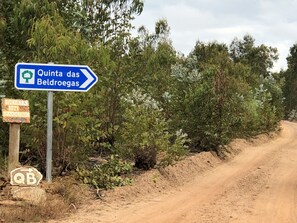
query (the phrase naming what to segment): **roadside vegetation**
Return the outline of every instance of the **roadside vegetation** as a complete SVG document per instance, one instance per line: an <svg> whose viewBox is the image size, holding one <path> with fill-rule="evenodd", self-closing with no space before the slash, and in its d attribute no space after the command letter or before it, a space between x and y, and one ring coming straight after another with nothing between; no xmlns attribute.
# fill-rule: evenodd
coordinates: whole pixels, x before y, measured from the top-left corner
<svg viewBox="0 0 297 223"><path fill-rule="evenodd" d="M143 11L144 3L140 0L100 1L32 0L0 1L0 94L8 98L28 99L30 103L31 124L21 126L21 163L34 166L45 174L47 92L15 90L13 83L15 63L20 62L71 64L82 64L90 66L99 78L98 82L88 93L75 93L59 92L54 94L53 161L55 177L70 174L97 189L107 189L131 183L127 175L135 168L147 170L153 168L170 165L186 156L188 152L214 151L220 154L220 149L234 138L241 137L245 138L274 130L283 117L296 119L297 69L297 45L292 46L288 60L288 70L272 73L273 64L278 58L277 49L263 44L257 45L254 38L248 34L242 37L235 37L232 43L206 42L197 41L189 55L183 55L175 50L170 41L170 27L164 19L156 21L154 33L150 33L145 26L138 28L138 34L133 37L131 21ZM8 124L0 122L0 168L4 172L7 165L8 141Z"/></svg>
<svg viewBox="0 0 297 223"><path fill-rule="evenodd" d="M60 218L64 216L68 213L75 212L80 205L87 201L87 199L94 198L94 196L88 191L86 186L80 184L71 177L65 177L61 178L56 178L53 183L49 184L42 182L41 187L47 192L47 197L46 201L39 204L35 204L33 205L25 202L19 201L12 201L11 198L7 200L8 194L8 190L6 187L4 190L4 194L1 190L0 207L1 205L0 214L0 222L7 223L30 222L44 222L47 220Z"/></svg>

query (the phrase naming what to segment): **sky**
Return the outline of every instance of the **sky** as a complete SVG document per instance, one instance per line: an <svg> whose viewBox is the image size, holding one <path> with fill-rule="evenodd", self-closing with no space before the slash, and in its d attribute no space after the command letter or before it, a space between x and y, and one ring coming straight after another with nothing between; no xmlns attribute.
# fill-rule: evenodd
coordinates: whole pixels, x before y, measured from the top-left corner
<svg viewBox="0 0 297 223"><path fill-rule="evenodd" d="M152 33L154 32L155 23L160 19L166 19L170 27L170 36L173 45L176 50L186 55L193 49L198 40L205 42L217 41L229 45L235 37L242 39L245 34L249 34L256 40L255 45L263 44L278 48L279 59L272 70L277 71L288 68L286 58L288 56L290 47L297 42L297 0L144 0L144 9L141 15L133 21L133 25L137 28L143 25Z"/></svg>

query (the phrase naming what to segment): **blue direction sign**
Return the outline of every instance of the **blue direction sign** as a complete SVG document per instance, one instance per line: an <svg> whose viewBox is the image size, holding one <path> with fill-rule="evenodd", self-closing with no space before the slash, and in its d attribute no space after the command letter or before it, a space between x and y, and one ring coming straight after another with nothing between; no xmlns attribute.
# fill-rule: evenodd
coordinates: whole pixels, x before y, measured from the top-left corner
<svg viewBox="0 0 297 223"><path fill-rule="evenodd" d="M21 63L17 63L15 67L15 88L23 90L32 90L55 91L63 91L86 92L97 82L98 78L94 73L88 66L80 65L72 65L50 64Z"/></svg>

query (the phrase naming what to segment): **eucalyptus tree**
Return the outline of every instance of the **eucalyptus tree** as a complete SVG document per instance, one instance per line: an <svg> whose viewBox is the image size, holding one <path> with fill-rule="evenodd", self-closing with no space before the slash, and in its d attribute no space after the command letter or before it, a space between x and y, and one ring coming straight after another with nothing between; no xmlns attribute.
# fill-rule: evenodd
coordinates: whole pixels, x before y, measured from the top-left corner
<svg viewBox="0 0 297 223"><path fill-rule="evenodd" d="M14 65L19 61L23 61L25 62L33 60L32 55L32 51L28 45L27 41L30 37L32 27L36 21L40 19L44 16L54 16L55 12L55 4L50 2L46 0L16 0L14 1L1 1L0 8L1 13L0 26L0 41L1 47L0 53L2 57L1 59L2 61L0 71L2 77L6 80L5 95L9 97L10 96L15 96L19 94L19 92L15 91L13 87Z"/></svg>
<svg viewBox="0 0 297 223"><path fill-rule="evenodd" d="M25 157L38 157L42 164L44 160L45 134L45 92L30 92L13 90L13 78L14 66L18 61L29 62L40 62L45 63L50 62L72 64L88 64L100 77L101 84L92 89L93 93L75 94L59 93L55 94L54 144L56 161L56 165L67 166L80 150L82 154L87 150L79 147L96 147L105 138L112 137L116 122L115 116L119 116L120 112L117 101L123 92L119 86L125 86L122 81L124 79L123 72L124 57L127 49L127 44L121 44L129 40L127 31L131 28L130 21L135 13L140 13L143 5L141 1L71 1L47 0L18 0L14 1L1 1L0 30L1 56L1 71L2 77L7 77L7 85L4 92L8 96L18 96L31 100L32 123L24 131L25 137L22 145L30 154L23 153ZM102 10L106 11L105 15L101 14ZM96 107L92 110L87 110L91 107ZM93 30L88 32L89 27Z"/></svg>
<svg viewBox="0 0 297 223"><path fill-rule="evenodd" d="M5 87L1 89L1 93L7 97L14 97L23 98L21 91L16 91L13 85L15 64L20 61L26 62L33 61L33 51L30 47L27 42L31 35L31 29L35 22L46 15L53 15L55 8L54 4L44 0L39 1L35 0L15 0L13 1L0 1L0 78ZM6 153L8 146L8 125L1 122L0 131L1 138L0 147L3 148L4 153Z"/></svg>
<svg viewBox="0 0 297 223"><path fill-rule="evenodd" d="M170 38L170 28L166 20L162 19L157 21L156 20L154 32L150 33L148 29L143 26L138 29L138 35L129 45L129 72L133 77L133 89L140 87L144 92L148 93L156 100L160 103L168 119L170 116L168 108L170 100L170 94L174 79L171 74L171 68L179 59L177 52L173 47Z"/></svg>
<svg viewBox="0 0 297 223"><path fill-rule="evenodd" d="M297 102L296 98L297 88L297 44L295 43L290 49L289 56L288 54L287 61L288 67L286 71L283 72L285 80L285 83L283 87L284 94L285 100L285 111L288 117L290 113L294 114L297 109Z"/></svg>
<svg viewBox="0 0 297 223"><path fill-rule="evenodd" d="M252 87L252 89L255 99L259 104L261 112L259 112L261 119L260 123L262 123L263 131L273 128L282 117L283 115L283 99L281 87L282 87L282 79L279 73L273 73L272 70L274 63L278 58L278 53L276 48L262 44L257 46L253 37L249 35L245 35L242 40L235 38L230 45L230 55L235 63L241 63L247 65L250 69L249 75L241 77Z"/></svg>
<svg viewBox="0 0 297 223"><path fill-rule="evenodd" d="M60 13L65 21L65 25L75 32L79 32L84 40L85 38L91 47L100 49L104 48L108 55L104 58L105 63L105 67L98 67L100 77L98 85L101 85L96 90L97 94L94 97L98 98L96 104L102 109L96 118L102 120L100 128L104 136L98 137L99 144L105 147L113 146L114 142L114 135L121 121L122 109L120 105L120 98L127 93L127 89L132 81L134 75L129 72L129 64L126 62L129 61L129 44L132 40L131 33L132 26L131 22L134 18L134 16L138 15L142 12L144 4L142 0L77 0L71 1L57 0L58 8Z"/></svg>
<svg viewBox="0 0 297 223"><path fill-rule="evenodd" d="M62 0L56 0L58 4L58 8L60 11L63 18L65 19L66 25L81 33L90 43L108 43L117 41L119 37L129 36L132 27L131 22L134 18L135 15L141 14L145 3L141 0L76 0L72 1Z"/></svg>
<svg viewBox="0 0 297 223"><path fill-rule="evenodd" d="M199 47L202 51L198 51L196 46L193 52L189 55L183 63L174 65L172 70L172 74L175 78L175 90L172 97L173 121L173 125L183 129L189 136L192 142L191 148L197 150L215 150L219 151L219 146L225 144L238 133L237 131L243 124L240 118L243 112L242 95L247 93L244 91L249 89L246 84L238 81L236 74L240 69L245 69L245 67L235 65L228 55L228 51L219 52L216 50L221 48L214 47L215 43L205 44L199 41ZM195 55L205 56L203 61L199 61Z"/></svg>
<svg viewBox="0 0 297 223"><path fill-rule="evenodd" d="M245 35L242 40L235 38L231 43L229 48L230 50L230 55L233 60L237 63L239 62L247 65L251 67L251 70L255 77L253 77L259 80L260 76L266 77L270 75L275 61L278 59L277 49L266 45L262 44L258 46L255 45L255 39L249 35Z"/></svg>
<svg viewBox="0 0 297 223"><path fill-rule="evenodd" d="M172 99L173 103L174 125L178 126L183 129L189 136L192 141L192 147L197 149L215 149L226 143L234 137L238 137L268 131L273 129L281 118L282 110L282 94L280 86L279 79L274 77L269 69L273 60L275 54L272 48L262 45L259 47L254 46L254 40L247 35L243 41L239 41L231 45L230 49L224 44L215 42L205 43L198 41L190 54L184 61L173 66L172 73L176 80L174 85L176 89Z"/></svg>
<svg viewBox="0 0 297 223"><path fill-rule="evenodd" d="M195 45L193 50L191 51L190 56L195 56L197 59L197 64L200 70L206 69L208 64L214 62L215 59L218 54L225 54L225 56L228 52L228 49L227 45L223 43L219 43L215 41L213 42L206 43L199 41L197 41Z"/></svg>

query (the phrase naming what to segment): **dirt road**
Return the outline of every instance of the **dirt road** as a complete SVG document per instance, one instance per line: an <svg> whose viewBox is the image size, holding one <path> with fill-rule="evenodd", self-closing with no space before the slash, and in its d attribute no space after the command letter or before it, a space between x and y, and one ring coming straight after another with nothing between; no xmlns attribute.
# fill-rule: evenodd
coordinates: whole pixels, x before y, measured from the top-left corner
<svg viewBox="0 0 297 223"><path fill-rule="evenodd" d="M65 220L60 222L117 223L210 223L231 223L235 222L240 223L292 223L297 222L297 124L287 122L283 122L282 126L283 130L280 136L270 142L257 146L251 146L238 155L232 160L216 167L209 171L199 174L189 183L161 194L154 194L149 197L145 197L132 203L120 206L112 203L108 206L99 205L99 201L90 204L89 208L81 210L76 214Z"/></svg>

